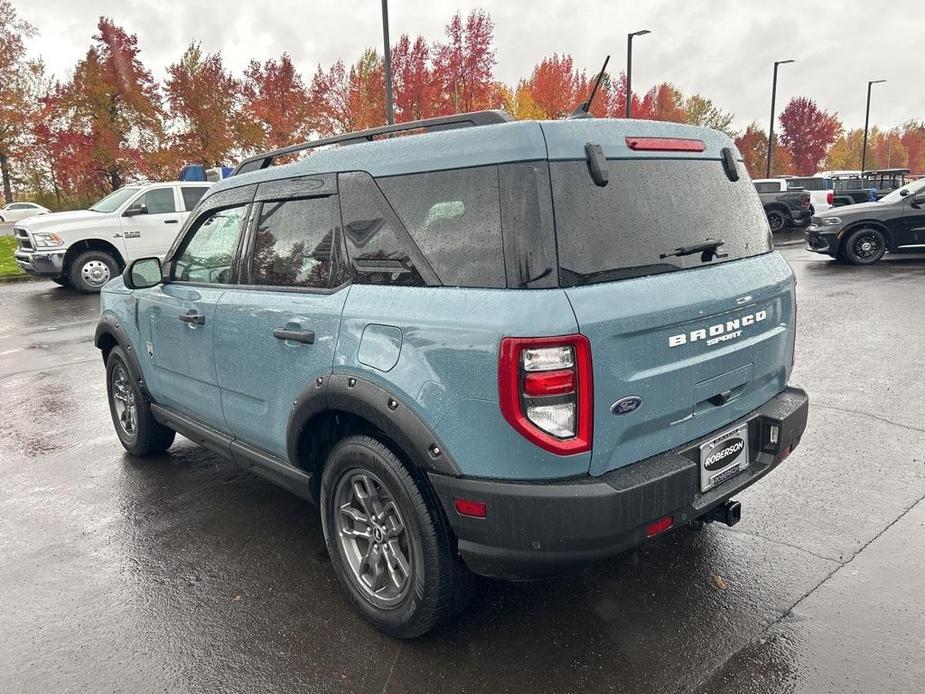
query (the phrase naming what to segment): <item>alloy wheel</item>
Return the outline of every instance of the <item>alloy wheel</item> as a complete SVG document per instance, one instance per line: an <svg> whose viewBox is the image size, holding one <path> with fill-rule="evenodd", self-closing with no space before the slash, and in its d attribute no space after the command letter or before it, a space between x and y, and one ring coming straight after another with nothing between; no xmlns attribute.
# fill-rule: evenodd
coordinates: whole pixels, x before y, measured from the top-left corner
<svg viewBox="0 0 925 694"><path fill-rule="evenodd" d="M124 367L120 364L116 364L112 370L111 383L111 395L120 428L130 437L135 435L137 428L137 409L135 395L129 378Z"/></svg>
<svg viewBox="0 0 925 694"><path fill-rule="evenodd" d="M370 601L380 607L393 607L402 601L411 587L413 570L409 532L394 497L380 478L365 470L353 469L342 475L334 495L336 532L338 547L350 570L353 579Z"/></svg>
<svg viewBox="0 0 925 694"><path fill-rule="evenodd" d="M880 250L880 240L876 234L869 233L862 235L855 240L854 245L854 251L856 256L862 260L868 260L877 256Z"/></svg>

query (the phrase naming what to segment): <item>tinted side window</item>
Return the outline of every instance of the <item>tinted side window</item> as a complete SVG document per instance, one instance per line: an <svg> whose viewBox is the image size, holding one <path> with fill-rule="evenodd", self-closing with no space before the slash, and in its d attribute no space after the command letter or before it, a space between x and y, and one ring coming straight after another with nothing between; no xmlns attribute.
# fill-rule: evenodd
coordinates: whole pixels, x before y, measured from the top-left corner
<svg viewBox="0 0 925 694"><path fill-rule="evenodd" d="M207 191L209 188L202 186L183 186L181 189L185 210L191 211Z"/></svg>
<svg viewBox="0 0 925 694"><path fill-rule="evenodd" d="M196 227L194 232L184 240L184 245L174 261L172 279L191 282L224 284L230 282L232 267L242 229L246 206L242 206L214 211L204 216L203 221Z"/></svg>
<svg viewBox="0 0 925 694"><path fill-rule="evenodd" d="M498 172L498 166L465 169L397 176L378 179L380 187L413 239L444 285L478 287L505 287L506 282L502 244Z"/></svg>
<svg viewBox="0 0 925 694"><path fill-rule="evenodd" d="M763 183L754 183L757 192L762 193L768 193L777 191L781 190L779 184L771 183L767 182Z"/></svg>
<svg viewBox="0 0 925 694"><path fill-rule="evenodd" d="M263 203L257 226L252 265L252 283L260 285L324 288L328 286L331 273L333 240L335 236L335 199L330 197L279 201L271 201Z"/></svg>
<svg viewBox="0 0 925 694"><path fill-rule="evenodd" d="M355 281L368 284L393 284L409 286L418 286L426 284L425 279L436 281L423 258L385 199L376 183L367 173L353 172L339 175L339 190L344 232L349 260Z"/></svg>
<svg viewBox="0 0 925 694"><path fill-rule="evenodd" d="M144 205L147 209L148 214L156 214L173 213L177 211L175 201L173 188L159 188L151 190L143 195L136 201L135 205Z"/></svg>

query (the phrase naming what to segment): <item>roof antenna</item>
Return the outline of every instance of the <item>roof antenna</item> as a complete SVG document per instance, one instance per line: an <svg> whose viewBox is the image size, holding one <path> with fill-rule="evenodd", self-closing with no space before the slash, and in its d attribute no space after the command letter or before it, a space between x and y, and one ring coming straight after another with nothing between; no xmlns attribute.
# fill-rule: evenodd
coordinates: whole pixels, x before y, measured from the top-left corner
<svg viewBox="0 0 925 694"><path fill-rule="evenodd" d="M604 62L601 70L596 79L588 99L577 107L568 117L568 119L587 118L593 117L590 113L591 105L601 83L604 77L606 68L611 55L607 55Z"/></svg>

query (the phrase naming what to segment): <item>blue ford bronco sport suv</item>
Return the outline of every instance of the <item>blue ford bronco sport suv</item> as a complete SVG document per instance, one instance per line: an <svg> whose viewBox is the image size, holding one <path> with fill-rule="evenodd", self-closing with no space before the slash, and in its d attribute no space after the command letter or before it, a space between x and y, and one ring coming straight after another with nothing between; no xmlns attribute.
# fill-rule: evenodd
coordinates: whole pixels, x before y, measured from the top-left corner
<svg viewBox="0 0 925 694"><path fill-rule="evenodd" d="M669 529L716 520L735 523L740 509L729 497L763 477L791 453L805 429L808 401L805 392L788 386L795 340L795 276L771 244L765 213L732 142L720 132L668 123L594 119L514 123L501 112L482 112L381 128L286 148L248 159L200 200L162 264L155 258L137 260L104 288L95 342L105 359L110 410L120 441L133 456L163 453L178 433L319 504L327 546L339 583L357 609L382 631L400 637L420 636L462 608L472 573L511 579L536 577L607 557Z"/></svg>

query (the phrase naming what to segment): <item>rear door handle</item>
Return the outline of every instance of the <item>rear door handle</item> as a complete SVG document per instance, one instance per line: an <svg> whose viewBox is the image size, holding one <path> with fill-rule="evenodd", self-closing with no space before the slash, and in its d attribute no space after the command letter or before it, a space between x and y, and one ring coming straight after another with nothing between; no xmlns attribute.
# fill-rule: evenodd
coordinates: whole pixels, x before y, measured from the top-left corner
<svg viewBox="0 0 925 694"><path fill-rule="evenodd" d="M190 309L185 313L178 316L179 320L183 322L195 325L204 325L205 321L205 316L194 309Z"/></svg>
<svg viewBox="0 0 925 694"><path fill-rule="evenodd" d="M167 224L174 224L179 223L179 220L175 219L167 219L169 220L164 220L164 223Z"/></svg>
<svg viewBox="0 0 925 694"><path fill-rule="evenodd" d="M314 343L315 336L314 332L309 330L293 329L282 327L273 329L273 336L280 340L290 340L310 344Z"/></svg>

